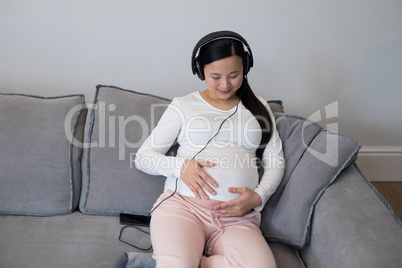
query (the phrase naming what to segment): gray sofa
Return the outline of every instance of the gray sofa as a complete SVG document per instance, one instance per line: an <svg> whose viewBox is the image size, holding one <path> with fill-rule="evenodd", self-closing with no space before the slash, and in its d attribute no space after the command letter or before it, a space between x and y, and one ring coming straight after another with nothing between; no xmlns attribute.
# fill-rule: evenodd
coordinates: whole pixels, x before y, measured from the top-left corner
<svg viewBox="0 0 402 268"><path fill-rule="evenodd" d="M150 257L152 250L142 251L126 244L130 243L147 249L151 244L146 228L122 228L119 222L119 212L147 215L153 203L163 190L163 177L147 175L135 169L134 160L136 151L160 117L170 100L160 97L111 86L98 85L94 101L86 103L83 95L72 95L48 98L18 94L0 94L0 267L116 267L132 267L133 252L146 252ZM285 176L279 188L263 210L261 229L272 249L279 267L402 267L402 224L391 208L354 163L361 145L350 137L327 131L316 123L300 117L285 114L281 102L273 101L269 104L276 115L278 129L282 138L286 163ZM169 153L174 154L174 145Z"/></svg>

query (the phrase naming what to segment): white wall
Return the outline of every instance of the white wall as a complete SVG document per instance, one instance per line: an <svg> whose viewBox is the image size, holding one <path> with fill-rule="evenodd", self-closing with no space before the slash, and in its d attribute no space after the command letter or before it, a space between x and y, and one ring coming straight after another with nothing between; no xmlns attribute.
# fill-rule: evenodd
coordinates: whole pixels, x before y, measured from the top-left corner
<svg viewBox="0 0 402 268"><path fill-rule="evenodd" d="M264 1L250 0L206 0L202 1L182 0L163 1L159 0L99 0L73 1L35 0L2 0L0 6L0 92L19 92L46 96L76 93L86 93L88 102L92 100L96 84L109 84L171 97L202 89L204 85L191 73L190 58L193 47L202 36L212 31L226 29L237 31L245 37L251 46L255 59L255 66L249 74L250 82L256 93L268 99L283 99L287 113L308 117L320 109L325 119L324 107L338 100L339 116L328 123L338 123L339 131L360 141L368 151L376 148L402 155L402 27L402 1L394 0L268 0Z"/></svg>

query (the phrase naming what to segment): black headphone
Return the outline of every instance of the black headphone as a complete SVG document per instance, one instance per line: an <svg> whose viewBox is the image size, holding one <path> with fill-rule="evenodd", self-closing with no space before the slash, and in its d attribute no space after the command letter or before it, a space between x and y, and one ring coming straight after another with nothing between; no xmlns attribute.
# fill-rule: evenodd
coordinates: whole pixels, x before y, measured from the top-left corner
<svg viewBox="0 0 402 268"><path fill-rule="evenodd" d="M252 52L246 40L240 35L234 32L230 31L216 31L218 32L213 32L207 35L200 39L196 45L193 50L192 56L191 63L193 74L197 74L197 75L201 80L205 80L204 71L199 60L198 56L196 57L197 53L201 47L213 41L223 39L231 39L239 41L245 46L246 46L247 50L243 59L244 69L244 75L248 75L247 74L252 66L253 68L253 59Z"/></svg>

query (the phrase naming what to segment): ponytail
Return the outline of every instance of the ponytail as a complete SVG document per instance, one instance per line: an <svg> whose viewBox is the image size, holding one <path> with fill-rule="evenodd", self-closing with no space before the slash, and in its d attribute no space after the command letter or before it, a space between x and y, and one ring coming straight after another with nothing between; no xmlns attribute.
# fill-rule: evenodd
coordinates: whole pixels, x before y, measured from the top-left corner
<svg viewBox="0 0 402 268"><path fill-rule="evenodd" d="M256 96L249 85L247 78L248 77L244 77L243 82L241 89L237 91L237 93L244 106L252 113L258 122L261 128L262 132L262 136L260 144L256 152L256 156L261 160L262 158L263 152L271 137L273 127L273 123L267 109L264 105Z"/></svg>

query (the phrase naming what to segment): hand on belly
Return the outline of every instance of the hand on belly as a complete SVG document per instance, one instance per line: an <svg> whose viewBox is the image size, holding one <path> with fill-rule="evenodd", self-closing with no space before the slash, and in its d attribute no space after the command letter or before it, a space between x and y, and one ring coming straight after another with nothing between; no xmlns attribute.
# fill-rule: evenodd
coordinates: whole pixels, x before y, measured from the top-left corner
<svg viewBox="0 0 402 268"><path fill-rule="evenodd" d="M250 189L254 189L258 183L258 171L256 167L239 166L233 165L226 167L218 163L213 167L203 167L203 169L217 183L218 187L214 188L216 195L211 195L207 193L210 199L213 199L223 201L227 201L235 199L239 197L241 194L235 191L233 192L229 190L231 188L246 187Z"/></svg>

